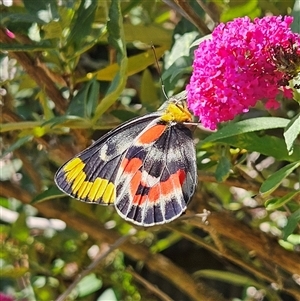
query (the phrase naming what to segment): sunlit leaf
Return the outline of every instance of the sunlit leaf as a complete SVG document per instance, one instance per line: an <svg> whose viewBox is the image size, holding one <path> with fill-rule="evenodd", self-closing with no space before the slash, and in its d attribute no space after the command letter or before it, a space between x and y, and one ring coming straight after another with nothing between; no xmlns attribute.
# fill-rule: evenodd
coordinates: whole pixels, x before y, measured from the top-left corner
<svg viewBox="0 0 300 301"><path fill-rule="evenodd" d="M293 145L300 133L300 114L299 114L293 118L289 123L286 128L284 132L284 136L287 147L289 153L290 155L293 151Z"/></svg>
<svg viewBox="0 0 300 301"><path fill-rule="evenodd" d="M82 279L78 284L77 287L79 297L84 297L89 295L94 292L98 290L102 287L102 282L101 280L97 278L95 274L90 274Z"/></svg>
<svg viewBox="0 0 300 301"><path fill-rule="evenodd" d="M279 198L275 198L268 200L265 202L265 206L267 210L273 210L277 209L281 207L285 204L287 203L299 194L300 194L300 191L293 191L287 194L283 197Z"/></svg>
<svg viewBox="0 0 300 301"><path fill-rule="evenodd" d="M289 164L275 172L266 179L262 185L261 184L260 192L263 196L268 195L274 191L282 182L285 178L291 174L296 168L300 166L300 161Z"/></svg>

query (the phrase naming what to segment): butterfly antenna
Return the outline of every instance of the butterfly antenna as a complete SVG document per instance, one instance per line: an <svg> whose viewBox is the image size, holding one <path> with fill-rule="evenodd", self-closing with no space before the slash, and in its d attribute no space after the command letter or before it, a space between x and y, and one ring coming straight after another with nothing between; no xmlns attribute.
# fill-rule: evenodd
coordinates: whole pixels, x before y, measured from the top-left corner
<svg viewBox="0 0 300 301"><path fill-rule="evenodd" d="M166 99L168 99L168 97L166 93L164 88L164 84L161 76L161 71L158 61L155 49L155 45L154 47L153 42L151 46L151 47L153 51L156 62L157 67L159 74L161 85L162 91Z"/></svg>

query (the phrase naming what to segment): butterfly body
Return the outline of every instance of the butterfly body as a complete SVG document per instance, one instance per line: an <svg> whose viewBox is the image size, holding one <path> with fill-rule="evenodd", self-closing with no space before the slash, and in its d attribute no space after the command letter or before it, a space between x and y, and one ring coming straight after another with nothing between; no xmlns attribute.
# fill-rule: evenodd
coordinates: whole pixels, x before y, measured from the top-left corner
<svg viewBox="0 0 300 301"><path fill-rule="evenodd" d="M128 121L103 136L88 148L66 163L58 170L55 176L55 182L62 191L71 196L85 202L107 205L114 204L119 215L125 219L142 226L150 226L170 222L183 213L195 190L197 182L196 156L191 129L184 124L192 121L192 117L185 104L181 99L171 98L157 111Z"/></svg>

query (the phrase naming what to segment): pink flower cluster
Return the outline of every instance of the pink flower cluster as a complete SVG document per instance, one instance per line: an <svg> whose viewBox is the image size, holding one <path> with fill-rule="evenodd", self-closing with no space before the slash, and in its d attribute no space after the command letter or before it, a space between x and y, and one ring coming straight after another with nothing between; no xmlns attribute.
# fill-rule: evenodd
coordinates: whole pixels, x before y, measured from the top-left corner
<svg viewBox="0 0 300 301"><path fill-rule="evenodd" d="M238 114L246 112L260 100L266 102L266 109L279 107L276 97L280 92L280 86L286 77L283 71L278 68L272 57L272 50L279 47L284 50L293 47L300 48L300 36L292 32L289 27L292 22L293 18L288 16L284 17L269 16L260 19L256 18L253 22L247 17L239 18L225 24L221 24L214 29L211 39L203 41L195 52L192 75L189 84L186 89L188 105L192 112L199 117L204 126L214 130L220 122L231 120ZM282 85L281 90L287 97L292 98L291 89ZM300 49L296 54L300 56Z"/></svg>

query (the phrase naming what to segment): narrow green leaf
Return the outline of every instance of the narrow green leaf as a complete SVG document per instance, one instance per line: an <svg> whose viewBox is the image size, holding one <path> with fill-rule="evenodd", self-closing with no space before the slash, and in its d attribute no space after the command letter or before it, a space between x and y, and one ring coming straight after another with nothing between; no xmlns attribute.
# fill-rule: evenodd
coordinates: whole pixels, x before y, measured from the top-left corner
<svg viewBox="0 0 300 301"><path fill-rule="evenodd" d="M99 83L94 79L92 79L84 84L84 85L80 90L73 98L70 104L66 113L66 115L73 115L78 116L84 118L90 118L95 109L98 100L99 94Z"/></svg>
<svg viewBox="0 0 300 301"><path fill-rule="evenodd" d="M289 119L274 117L259 117L245 120L238 122L234 122L230 123L208 137L201 142L201 146L202 145L208 142L212 142L217 141L221 139L238 135L251 132L264 130L278 128L285 128L290 121Z"/></svg>
<svg viewBox="0 0 300 301"><path fill-rule="evenodd" d="M300 193L300 191L293 191L287 194L283 197L279 198L274 198L266 201L265 204L266 210L273 210L277 209L281 207L285 204L287 203Z"/></svg>
<svg viewBox="0 0 300 301"><path fill-rule="evenodd" d="M86 116L87 118L91 118L93 115L97 105L99 99L100 85L98 81L94 78L90 82L90 83L87 95L86 108Z"/></svg>
<svg viewBox="0 0 300 301"><path fill-rule="evenodd" d="M220 281L237 285L252 285L256 287L260 287L263 288L263 286L249 277L243 276L242 275L224 271L214 270L201 270L194 273L194 276L198 278L199 277L209 279L219 280Z"/></svg>
<svg viewBox="0 0 300 301"><path fill-rule="evenodd" d="M7 155L9 153L19 148L23 145L32 140L34 136L32 135L28 135L19 139L8 148L1 154L0 159Z"/></svg>
<svg viewBox="0 0 300 301"><path fill-rule="evenodd" d="M277 171L267 178L261 186L260 191L260 193L264 196L271 194L281 183L287 176L293 172L293 170L300 166L300 161L296 162L294 162L289 164Z"/></svg>
<svg viewBox="0 0 300 301"><path fill-rule="evenodd" d="M71 26L71 31L67 41L68 45L74 45L75 51L77 51L82 45L86 40L87 36L91 33L92 25L97 7L98 4L96 0L84 0L80 2L80 6L79 7L76 11L76 15L73 23Z"/></svg>
<svg viewBox="0 0 300 301"><path fill-rule="evenodd" d="M288 221L286 225L283 229L282 235L283 233L283 239L286 240L289 235L293 233L293 232L296 228L298 225L300 221L300 209L296 210L290 217L289 215Z"/></svg>
<svg viewBox="0 0 300 301"><path fill-rule="evenodd" d="M11 44L0 43L0 47L2 51L12 51L16 52L21 51L32 51L30 52L39 51L43 51L48 50L55 49L56 46L53 46L51 45L47 42L43 43L35 44L32 45L24 44L15 44L11 43Z"/></svg>
<svg viewBox="0 0 300 301"><path fill-rule="evenodd" d="M158 240L150 249L152 253L156 253L161 252L165 250L179 241L182 237L181 235L175 232L174 232L170 234L165 238Z"/></svg>
<svg viewBox="0 0 300 301"><path fill-rule="evenodd" d="M219 161L216 170L215 175L218 182L222 182L223 181L229 176L231 167L231 163L229 159L225 156L222 156Z"/></svg>
<svg viewBox="0 0 300 301"><path fill-rule="evenodd" d="M296 1L298 0L294 1L294 6L292 11L292 15L294 19L292 24L291 27L292 31L300 34L300 1Z"/></svg>
<svg viewBox="0 0 300 301"><path fill-rule="evenodd" d="M300 113L292 119L287 126L284 132L284 136L287 147L289 154L292 154L293 150L293 145L295 141L300 133Z"/></svg>
<svg viewBox="0 0 300 301"><path fill-rule="evenodd" d="M64 197L68 196L65 194L55 186L51 186L46 190L35 197L33 199L31 202L31 204L34 204L39 203L44 201L58 198L66 196Z"/></svg>

